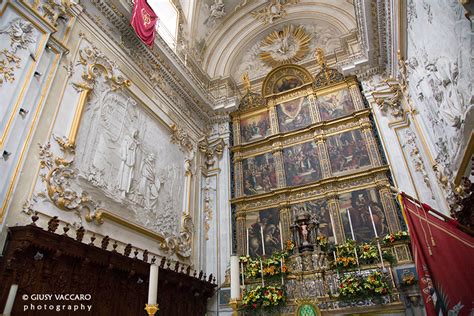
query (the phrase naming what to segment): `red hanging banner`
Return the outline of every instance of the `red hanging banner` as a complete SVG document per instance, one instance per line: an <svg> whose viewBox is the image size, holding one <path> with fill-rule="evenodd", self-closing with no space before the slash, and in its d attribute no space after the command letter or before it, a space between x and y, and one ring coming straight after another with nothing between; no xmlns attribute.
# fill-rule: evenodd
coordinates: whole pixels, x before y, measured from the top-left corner
<svg viewBox="0 0 474 316"><path fill-rule="evenodd" d="M159 18L148 4L146 0L135 0L132 15L131 21L131 25L134 29L137 35L147 46L152 47L153 45L156 32L155 26Z"/></svg>
<svg viewBox="0 0 474 316"><path fill-rule="evenodd" d="M465 233L459 229L456 221L446 218L425 204L418 204L410 200L403 192L399 197L405 219L408 225L411 239L411 246L418 275L418 279L425 308L428 316L453 315L473 315L474 311L474 238Z"/></svg>

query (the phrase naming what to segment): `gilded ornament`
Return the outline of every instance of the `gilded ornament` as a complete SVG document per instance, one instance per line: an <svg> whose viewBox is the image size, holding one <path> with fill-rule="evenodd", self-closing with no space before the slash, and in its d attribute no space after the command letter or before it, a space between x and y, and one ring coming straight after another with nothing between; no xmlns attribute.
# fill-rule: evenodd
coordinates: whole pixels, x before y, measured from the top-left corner
<svg viewBox="0 0 474 316"><path fill-rule="evenodd" d="M260 56L261 60L270 66L274 67L290 63L295 63L302 60L306 56L309 51L309 44L312 37L308 34L307 34L303 26L286 25L281 30L270 33L261 43L260 47L261 51Z"/></svg>

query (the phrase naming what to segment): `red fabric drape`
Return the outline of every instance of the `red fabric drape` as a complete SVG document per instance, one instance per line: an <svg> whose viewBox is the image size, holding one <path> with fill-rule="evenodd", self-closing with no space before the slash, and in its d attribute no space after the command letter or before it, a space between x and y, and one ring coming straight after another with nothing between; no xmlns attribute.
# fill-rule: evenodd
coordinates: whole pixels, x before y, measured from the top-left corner
<svg viewBox="0 0 474 316"><path fill-rule="evenodd" d="M158 20L158 17L145 0L135 0L132 15L131 21L131 25L134 29L137 35L147 46L152 47L154 40L156 32L155 26Z"/></svg>
<svg viewBox="0 0 474 316"><path fill-rule="evenodd" d="M428 316L439 315L472 315L474 307L474 239L457 228L457 222L449 219L441 219L428 212L437 213L425 204L417 204L402 194L400 199L411 237L411 244L423 299Z"/></svg>

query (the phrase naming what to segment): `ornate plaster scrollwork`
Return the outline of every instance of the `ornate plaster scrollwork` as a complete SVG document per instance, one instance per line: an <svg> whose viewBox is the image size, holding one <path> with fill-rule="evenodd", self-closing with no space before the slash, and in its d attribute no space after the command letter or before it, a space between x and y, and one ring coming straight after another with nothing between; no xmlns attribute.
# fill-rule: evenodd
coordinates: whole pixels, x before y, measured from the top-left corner
<svg viewBox="0 0 474 316"><path fill-rule="evenodd" d="M431 192L432 196L431 196L434 200L434 194L428 174L426 170L425 165L416 141L416 137L412 130L406 130L405 134L406 136L406 142L404 147L407 146L409 150L409 153L412 159L413 164L417 172L421 173L424 182L427 187Z"/></svg>
<svg viewBox="0 0 474 316"><path fill-rule="evenodd" d="M207 137L202 140L198 144L200 152L204 154L205 156L205 162L207 169L215 165L216 159L221 159L222 157L225 145L223 138L219 138L212 141L209 141Z"/></svg>
<svg viewBox="0 0 474 316"><path fill-rule="evenodd" d="M402 93L400 85L396 82L391 82L387 81L388 89L379 91L373 93L373 95L375 102L379 107L384 115L388 113L394 117L402 117L405 112L401 103Z"/></svg>
<svg viewBox="0 0 474 316"><path fill-rule="evenodd" d="M180 150L186 154L188 159L192 159L194 157L195 149L192 140L188 134L183 128L179 127L175 124L172 124L174 125L171 125L171 135L170 142L174 144L177 144Z"/></svg>
<svg viewBox="0 0 474 316"><path fill-rule="evenodd" d="M106 80L110 83L112 91L114 91L121 88L130 86L131 82L122 76L118 71L118 66L103 53L94 46L90 46L79 50L79 63L84 66L84 69L81 78L84 80L81 82L73 83L73 85L78 91L93 90L95 87L98 77L102 74Z"/></svg>
<svg viewBox="0 0 474 316"><path fill-rule="evenodd" d="M292 4L296 4L300 1L298 0L283 1L279 0L273 0L260 10L252 12L252 16L258 20L264 23L264 25L268 24L272 24L276 20L287 16L286 7Z"/></svg>
<svg viewBox="0 0 474 316"><path fill-rule="evenodd" d="M36 6L42 13L45 18L55 26L59 25L58 24L58 19L66 17L67 13L76 3L75 1L67 0L44 0ZM36 3L39 1L35 1Z"/></svg>
<svg viewBox="0 0 474 316"><path fill-rule="evenodd" d="M34 26L30 22L17 18L12 21L7 27L0 31L0 34L7 34L10 41L10 49L3 49L0 53L0 88L5 81L11 83L15 81L14 70L20 68L21 58L16 54L18 50L23 50L28 49L29 44L37 42L36 41L33 35Z"/></svg>
<svg viewBox="0 0 474 316"><path fill-rule="evenodd" d="M93 202L85 191L80 192L72 187L71 181L77 177L76 171L73 167L75 149L65 137L61 138L54 136L54 138L64 155L63 157L55 156L51 151L51 144L40 145L40 150L39 154L40 158L41 168L48 171L40 177L45 184L47 189L47 195L54 205L65 211L73 211L79 214L84 210L87 212L86 219L93 219L97 208L97 204Z"/></svg>
<svg viewBox="0 0 474 316"><path fill-rule="evenodd" d="M182 258L190 258L192 251L192 236L194 231L194 227L192 219L189 215L185 214L182 218L181 224L181 228L180 232L178 236L170 236L164 239L166 240L160 244L160 249L167 251L171 254L175 253Z"/></svg>

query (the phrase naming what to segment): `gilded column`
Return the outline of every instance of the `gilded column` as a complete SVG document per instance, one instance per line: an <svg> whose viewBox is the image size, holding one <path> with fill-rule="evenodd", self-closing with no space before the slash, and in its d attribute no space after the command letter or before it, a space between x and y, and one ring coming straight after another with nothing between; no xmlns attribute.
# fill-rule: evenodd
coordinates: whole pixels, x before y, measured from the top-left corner
<svg viewBox="0 0 474 316"><path fill-rule="evenodd" d="M242 160L239 152L234 157L234 177L235 193L236 197L240 197L243 196L243 173Z"/></svg>
<svg viewBox="0 0 474 316"><path fill-rule="evenodd" d="M331 172L330 163L326 145L325 140L326 137L323 135L318 135L315 137L315 141L317 145L318 151L318 157L319 157L322 174L322 178L327 178L331 177L332 173Z"/></svg>
<svg viewBox="0 0 474 316"><path fill-rule="evenodd" d="M312 94L308 96L308 99L310 103L310 111L313 124L321 121L320 115L316 104L316 96L313 94Z"/></svg>
<svg viewBox="0 0 474 316"><path fill-rule="evenodd" d="M291 240L292 239L289 227L290 227L291 223L291 211L290 207L288 203L284 203L281 205L280 212L280 220L282 232L281 230L280 234L281 232L283 242L286 243L287 240ZM285 247L285 245L282 246Z"/></svg>
<svg viewBox="0 0 474 316"><path fill-rule="evenodd" d="M277 175L278 187L278 188L282 188L286 186L286 181L284 167L283 157L280 144L274 144L274 146L272 150L273 156L275 163L275 167Z"/></svg>
<svg viewBox="0 0 474 316"><path fill-rule="evenodd" d="M390 232L398 232L401 228L397 213L397 207L395 203L394 198L389 188L389 184L387 184L378 186L378 189L382 203L385 213L387 223Z"/></svg>
<svg viewBox="0 0 474 316"><path fill-rule="evenodd" d="M361 110L365 108L362 98L361 93L359 89L358 84L355 82L351 82L349 86L350 95L351 95L353 101L354 107L356 111Z"/></svg>
<svg viewBox="0 0 474 316"><path fill-rule="evenodd" d="M241 139L240 134L241 136L240 129L240 121L238 117L234 117L232 123L233 121L233 140L234 146L240 145L241 143Z"/></svg>
<svg viewBox="0 0 474 316"><path fill-rule="evenodd" d="M272 105L269 106L269 113L271 128L272 135L280 133L279 132L279 128L278 119L277 115L276 106L272 104Z"/></svg>
<svg viewBox="0 0 474 316"><path fill-rule="evenodd" d="M377 144L376 144L371 124L368 122L362 122L361 127L362 135L367 145L372 166L382 166L380 154Z"/></svg>
<svg viewBox="0 0 474 316"><path fill-rule="evenodd" d="M240 255L246 255L247 253L246 231L246 216L244 212L242 211L238 211L237 214L236 218L237 232L237 253Z"/></svg>
<svg viewBox="0 0 474 316"><path fill-rule="evenodd" d="M331 224L333 228L333 232L335 239L335 243L338 244L344 243L345 239L342 222L340 215L339 209L338 196L336 195L331 195L327 200L327 204L330 212L330 216Z"/></svg>

